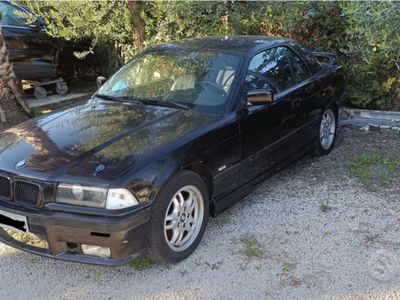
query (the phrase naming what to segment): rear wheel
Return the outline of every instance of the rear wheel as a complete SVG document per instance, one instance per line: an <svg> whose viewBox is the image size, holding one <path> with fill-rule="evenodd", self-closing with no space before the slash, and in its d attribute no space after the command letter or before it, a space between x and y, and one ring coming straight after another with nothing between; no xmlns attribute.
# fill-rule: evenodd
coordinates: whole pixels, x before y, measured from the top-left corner
<svg viewBox="0 0 400 300"><path fill-rule="evenodd" d="M35 86L34 89L34 97L37 99L43 99L47 97L47 90L43 87L39 86Z"/></svg>
<svg viewBox="0 0 400 300"><path fill-rule="evenodd" d="M181 171L165 184L158 194L152 210L150 224L150 251L154 259L160 262L176 263L186 258L195 250L203 236L209 216L209 203L207 187L201 177L194 173L189 171Z"/></svg>
<svg viewBox="0 0 400 300"><path fill-rule="evenodd" d="M331 152L333 148L336 139L337 127L337 112L334 108L330 107L325 110L320 119L318 131L318 135L316 139L316 145L315 152L316 156L320 156L325 155Z"/></svg>
<svg viewBox="0 0 400 300"><path fill-rule="evenodd" d="M56 83L56 90L57 94L62 95L63 95L67 94L68 90L68 86L67 86L66 82L62 81Z"/></svg>

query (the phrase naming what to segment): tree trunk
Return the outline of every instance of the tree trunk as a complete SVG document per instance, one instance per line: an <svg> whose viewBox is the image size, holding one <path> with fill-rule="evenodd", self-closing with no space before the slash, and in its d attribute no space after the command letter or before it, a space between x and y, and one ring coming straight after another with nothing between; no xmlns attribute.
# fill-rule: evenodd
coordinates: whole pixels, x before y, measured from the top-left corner
<svg viewBox="0 0 400 300"><path fill-rule="evenodd" d="M136 50L137 52L141 52L144 48L145 34L145 23L142 18L139 10L137 1L128 1L127 3L132 19L135 35L134 34L134 39Z"/></svg>
<svg viewBox="0 0 400 300"><path fill-rule="evenodd" d="M27 106L20 82L17 78L13 70L13 66L9 59L9 55L6 46L3 32L1 28L1 12L0 15L0 130L4 130L4 129L17 124L27 119L30 114L30 110Z"/></svg>

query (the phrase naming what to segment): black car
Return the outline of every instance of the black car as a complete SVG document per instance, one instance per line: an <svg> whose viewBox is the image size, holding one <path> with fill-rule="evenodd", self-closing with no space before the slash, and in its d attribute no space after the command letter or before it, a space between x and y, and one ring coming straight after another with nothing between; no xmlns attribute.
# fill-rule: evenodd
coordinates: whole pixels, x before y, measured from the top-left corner
<svg viewBox="0 0 400 300"><path fill-rule="evenodd" d="M92 98L81 103L28 121L0 134L0 227L0 240L8 245L33 253L64 260L109 265L117 265L149 252L157 261L178 262L191 254L199 243L205 230L209 215L215 216L251 192L256 185L305 154L323 155L330 152L335 143L338 107L345 97L342 68L331 54L311 52L294 40L257 36L232 36L186 40L157 46L146 50L120 69L102 85ZM36 234L49 243L47 248L38 248L16 240L3 228Z"/></svg>
<svg viewBox="0 0 400 300"><path fill-rule="evenodd" d="M13 63L15 73L20 79L31 80L47 79L52 78L56 75L57 67L55 61L56 50L52 39L47 32L43 20L36 17L34 13L24 7L8 1L0 1L0 10L2 14L2 28L9 53L10 59Z"/></svg>

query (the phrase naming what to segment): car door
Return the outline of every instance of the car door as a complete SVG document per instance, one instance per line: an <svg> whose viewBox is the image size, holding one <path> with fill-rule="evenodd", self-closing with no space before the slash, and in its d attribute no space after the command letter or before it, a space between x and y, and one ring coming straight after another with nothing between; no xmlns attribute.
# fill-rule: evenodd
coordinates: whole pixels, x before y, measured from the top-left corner
<svg viewBox="0 0 400 300"><path fill-rule="evenodd" d="M292 69L294 88L301 95L298 102L295 103L297 112L297 126L296 133L292 138L296 140L295 143L301 147L306 147L312 142L315 136L313 122L319 114L315 109L317 107L321 107L320 95L322 91L320 82L312 73L310 69L300 55L291 48L287 47L287 54Z"/></svg>
<svg viewBox="0 0 400 300"><path fill-rule="evenodd" d="M262 181L262 175L275 166L283 162L287 157L296 153L303 143L302 139L295 134L305 123L302 86L298 84L306 77L309 77L308 69L302 70L306 73L298 77L301 72L294 69L289 48L285 46L278 46L255 54L251 59L248 67L242 103L243 107L240 114L242 161L240 169L240 183L244 184L259 176ZM271 89L274 99L269 105L259 105L243 104L246 100L247 93L257 89Z"/></svg>

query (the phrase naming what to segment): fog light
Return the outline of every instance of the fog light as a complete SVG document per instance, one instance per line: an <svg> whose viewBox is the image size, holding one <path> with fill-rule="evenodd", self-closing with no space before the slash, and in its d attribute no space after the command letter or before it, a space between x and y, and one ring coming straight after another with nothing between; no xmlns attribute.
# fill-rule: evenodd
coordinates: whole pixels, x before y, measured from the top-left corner
<svg viewBox="0 0 400 300"><path fill-rule="evenodd" d="M87 255L91 255L100 257L104 258L108 258L111 257L111 251L109 247L104 247L92 245L82 244L81 247L83 253Z"/></svg>

